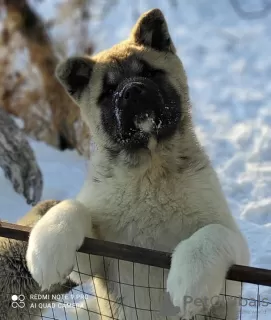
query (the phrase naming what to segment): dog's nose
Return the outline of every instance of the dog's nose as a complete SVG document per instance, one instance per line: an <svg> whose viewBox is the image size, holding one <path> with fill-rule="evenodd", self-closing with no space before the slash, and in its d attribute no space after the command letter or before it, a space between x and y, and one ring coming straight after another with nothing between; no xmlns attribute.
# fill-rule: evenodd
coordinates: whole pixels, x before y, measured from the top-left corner
<svg viewBox="0 0 271 320"><path fill-rule="evenodd" d="M122 92L121 96L124 104L135 103L142 99L146 93L146 90L143 84L139 83L135 82L137 83L131 83L126 86L125 87Z"/></svg>

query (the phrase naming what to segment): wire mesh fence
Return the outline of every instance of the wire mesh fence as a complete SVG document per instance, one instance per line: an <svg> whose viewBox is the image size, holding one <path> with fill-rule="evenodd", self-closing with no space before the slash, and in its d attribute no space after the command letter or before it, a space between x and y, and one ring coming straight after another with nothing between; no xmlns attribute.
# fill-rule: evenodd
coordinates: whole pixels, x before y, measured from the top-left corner
<svg viewBox="0 0 271 320"><path fill-rule="evenodd" d="M82 320L86 319L95 320L113 319L126 320L144 320L181 319L179 313L180 309L173 306L169 296L166 292L166 282L170 264L170 254L147 249L87 238L77 254L76 265L70 278L63 284L54 286L48 291L42 292L27 270L25 256L30 228L6 223L0 223L0 270L0 320L51 319L56 320L77 319ZM263 269L234 265L229 271L221 294L210 301L187 296L185 298L185 307L197 306L200 311L192 320L209 320L213 319L222 320L266 320L271 318L271 271ZM206 315L203 308L211 303L211 312Z"/></svg>

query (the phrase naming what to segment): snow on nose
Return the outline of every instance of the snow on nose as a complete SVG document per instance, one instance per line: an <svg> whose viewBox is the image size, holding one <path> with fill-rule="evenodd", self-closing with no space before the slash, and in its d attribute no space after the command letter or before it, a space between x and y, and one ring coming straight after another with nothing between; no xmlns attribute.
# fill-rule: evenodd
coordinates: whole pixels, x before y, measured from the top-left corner
<svg viewBox="0 0 271 320"><path fill-rule="evenodd" d="M134 121L135 126L141 131L148 133L152 132L154 127L155 127L154 115L153 114L149 115L148 113L145 114L140 116L140 118L136 118Z"/></svg>

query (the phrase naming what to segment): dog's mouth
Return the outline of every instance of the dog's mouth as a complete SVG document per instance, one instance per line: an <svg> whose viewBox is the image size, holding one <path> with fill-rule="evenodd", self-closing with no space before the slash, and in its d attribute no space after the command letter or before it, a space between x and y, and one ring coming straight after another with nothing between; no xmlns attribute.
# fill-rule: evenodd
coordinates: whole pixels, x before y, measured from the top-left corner
<svg viewBox="0 0 271 320"><path fill-rule="evenodd" d="M172 108L176 111L173 103L168 103L160 89L152 80L145 78L138 77L123 81L116 90L113 96L114 112L116 127L116 132L115 132L118 143L126 147L135 148L146 148L150 137L154 137L157 141L162 138L165 133L172 127L177 120L178 114L173 120L172 115Z"/></svg>

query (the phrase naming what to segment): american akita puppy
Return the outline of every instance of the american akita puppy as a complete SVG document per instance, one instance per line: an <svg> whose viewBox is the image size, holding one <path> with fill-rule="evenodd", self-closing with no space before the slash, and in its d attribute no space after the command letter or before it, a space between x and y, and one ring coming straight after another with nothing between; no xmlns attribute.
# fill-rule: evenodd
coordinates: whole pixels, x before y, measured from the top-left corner
<svg viewBox="0 0 271 320"><path fill-rule="evenodd" d="M198 314L206 314L217 319L235 320L237 315L237 302L233 301L211 305L212 298L222 292L226 274L231 264L249 264L248 247L230 212L215 172L196 136L191 117L191 109L187 79L182 63L178 57L162 12L157 8L142 15L133 29L128 39L92 57L72 57L60 64L56 71L57 77L73 100L78 104L84 120L88 125L96 148L91 157L89 172L84 185L75 199L66 200L53 207L36 225L30 235L27 256L28 267L35 280L44 288L62 281L69 275L75 264L76 251L81 245L86 236L153 249L172 252L172 260L166 283L166 288L174 305L180 307L180 314L166 319L190 318ZM142 305L158 299L151 296L147 290L138 288L138 294L134 293L133 288L122 291L118 283L113 281L108 288L100 279L94 279L98 299L89 301L90 319L165 319L157 312L144 311ZM129 265L122 264L122 277L129 283L143 283L144 272L132 273ZM107 260L105 268L109 279L116 279L120 270L114 263ZM93 274L104 274L104 269L100 258L92 256ZM185 304L187 296L205 301L204 307L198 303ZM78 260L79 269L83 272L89 264L81 255ZM159 282L161 274L154 268L152 276ZM76 281L76 271L69 276Z"/></svg>

